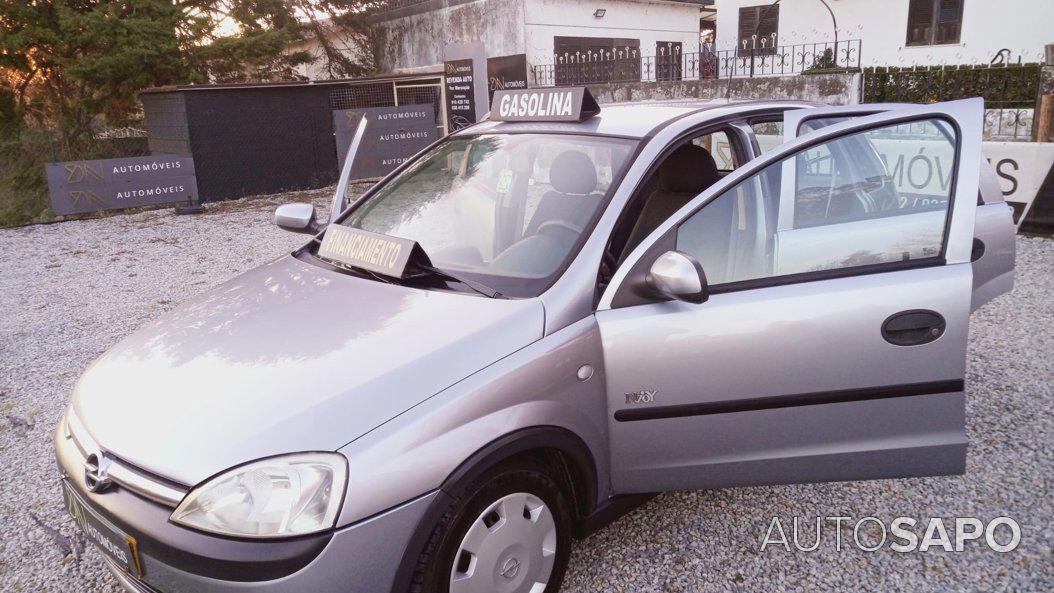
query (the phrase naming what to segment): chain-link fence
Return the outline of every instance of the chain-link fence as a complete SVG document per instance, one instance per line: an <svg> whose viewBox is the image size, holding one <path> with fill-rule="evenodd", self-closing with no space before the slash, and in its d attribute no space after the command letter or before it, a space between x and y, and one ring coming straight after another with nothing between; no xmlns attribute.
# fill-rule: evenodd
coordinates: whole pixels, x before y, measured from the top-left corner
<svg viewBox="0 0 1054 593"><path fill-rule="evenodd" d="M329 98L330 108L336 110L421 104L431 104L434 109L437 131L440 136L445 134L446 125L442 81L442 77L422 77L413 79L356 83L350 82L334 87L330 92Z"/></svg>

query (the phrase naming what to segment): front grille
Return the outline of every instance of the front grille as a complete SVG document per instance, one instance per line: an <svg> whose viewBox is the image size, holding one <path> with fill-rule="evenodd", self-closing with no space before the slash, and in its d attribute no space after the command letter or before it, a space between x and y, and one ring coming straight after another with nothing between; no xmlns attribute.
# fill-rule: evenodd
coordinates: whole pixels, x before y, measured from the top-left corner
<svg viewBox="0 0 1054 593"><path fill-rule="evenodd" d="M102 450L85 428L71 407L68 411L65 419L66 427L64 437L72 440L80 452L82 468L89 455L93 454L107 461L107 474L112 482L138 495L174 509L181 501L190 489L185 486L151 474Z"/></svg>

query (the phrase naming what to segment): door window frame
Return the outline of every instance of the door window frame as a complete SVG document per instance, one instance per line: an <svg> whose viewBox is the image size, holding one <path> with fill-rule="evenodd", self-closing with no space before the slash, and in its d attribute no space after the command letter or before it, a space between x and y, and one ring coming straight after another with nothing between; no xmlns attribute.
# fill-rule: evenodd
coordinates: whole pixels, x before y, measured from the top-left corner
<svg viewBox="0 0 1054 593"><path fill-rule="evenodd" d="M764 123L777 123L785 125L780 143L776 148L789 140L787 133L785 117L788 112L795 111L807 111L809 107L801 107L784 109L777 113L761 116L751 117L743 122L750 136L755 157L762 155L765 151L761 148L760 143L757 139L757 134L753 127L755 124Z"/></svg>
<svg viewBox="0 0 1054 593"><path fill-rule="evenodd" d="M945 219L940 253L933 257L782 275L717 284L709 287L710 294L718 294L808 282L946 265L961 167L964 161L963 131L954 117L937 111L920 113L900 113L896 111L882 111L876 114L890 117L880 122L860 123L864 116L834 125L844 127L832 133L827 128L815 132L817 137L806 141L792 151L777 149L748 161L750 171L737 178L736 171L692 200L711 194L672 223L668 221L656 231L661 233L649 245L647 238L634 251L644 248L638 257L629 256L620 268L628 266L623 277L616 273L601 298L601 307L607 293L611 294L610 309L657 302L654 298L638 294L632 288L642 282L652 261L664 251L676 249L676 233L686 220L740 184L755 180L767 168L819 145L856 134L911 122L938 119L949 125L955 134L955 157L951 174L948 209ZM782 143L781 148L800 139L796 137Z"/></svg>
<svg viewBox="0 0 1054 593"><path fill-rule="evenodd" d="M637 179L628 199L611 229L605 242L604 253L605 257L598 264L594 308L602 296L601 283L605 261L610 253L616 257L621 254L612 254L612 246L616 233L622 231L629 222L628 218L631 211L643 197L642 193L646 183L654 177L659 167L672 152L687 140L709 133L725 131L730 142L733 158L739 160L739 165L727 174L731 174L749 164L758 154L753 145L755 139L743 129L749 130L749 126L744 126L746 119L737 115L736 117L710 121L685 130L666 143L653 159L644 173ZM618 272L612 269L608 279L609 283ZM640 142L641 152L650 139ZM625 238L628 242L629 236L628 232ZM624 260L619 267L626 264ZM625 244L620 249L625 250Z"/></svg>

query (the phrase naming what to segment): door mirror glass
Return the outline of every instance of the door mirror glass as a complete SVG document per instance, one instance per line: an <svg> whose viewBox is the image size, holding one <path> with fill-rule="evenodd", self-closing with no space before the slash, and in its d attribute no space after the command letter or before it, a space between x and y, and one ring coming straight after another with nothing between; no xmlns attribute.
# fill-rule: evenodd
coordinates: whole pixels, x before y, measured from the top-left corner
<svg viewBox="0 0 1054 593"><path fill-rule="evenodd" d="M278 227L291 232L315 234L322 229L315 219L315 208L312 204L302 203L293 203L279 206L274 213L273 220Z"/></svg>
<svg viewBox="0 0 1054 593"><path fill-rule="evenodd" d="M708 285L702 268L699 262L690 255L677 251L667 251L661 255L652 263L646 278L646 282L651 291L662 297L699 304L707 300L709 295Z"/></svg>

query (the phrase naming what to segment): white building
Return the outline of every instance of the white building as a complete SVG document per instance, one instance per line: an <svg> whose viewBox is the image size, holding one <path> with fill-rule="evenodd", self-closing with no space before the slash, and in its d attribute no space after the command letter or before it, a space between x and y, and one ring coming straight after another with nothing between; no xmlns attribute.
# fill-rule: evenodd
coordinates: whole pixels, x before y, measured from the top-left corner
<svg viewBox="0 0 1054 593"><path fill-rule="evenodd" d="M644 1L623 0L619 1L587 2L572 0L523 0L525 7L524 32L529 64L552 63L554 55L570 52L608 51L625 47L636 48L643 55L655 55L667 50L671 45L693 52L699 43L700 25L700 2Z"/></svg>
<svg viewBox="0 0 1054 593"><path fill-rule="evenodd" d="M526 53L529 70L534 66L552 64L556 53L585 55L628 49L649 56L676 48L680 51L697 51L700 31L700 8L714 0L601 0L585 2L574 0L392 0L391 9L377 14L372 18L376 39L378 67L381 72L436 71L448 56L449 46L480 42L487 57ZM316 65L300 68L300 74L311 79L326 78L325 73ZM321 55L315 44L307 43L293 47ZM339 31L334 33L336 45L340 46Z"/></svg>
<svg viewBox="0 0 1054 593"><path fill-rule="evenodd" d="M779 47L833 41L835 34L832 12L837 22L838 40L860 40L860 66L911 66L987 64L1002 50L1009 50L1011 62L1043 62L1045 44L1054 43L1054 0L881 0L783 0L775 4L770 0L717 0L717 50L739 49L753 44L753 35L770 47L773 37Z"/></svg>

